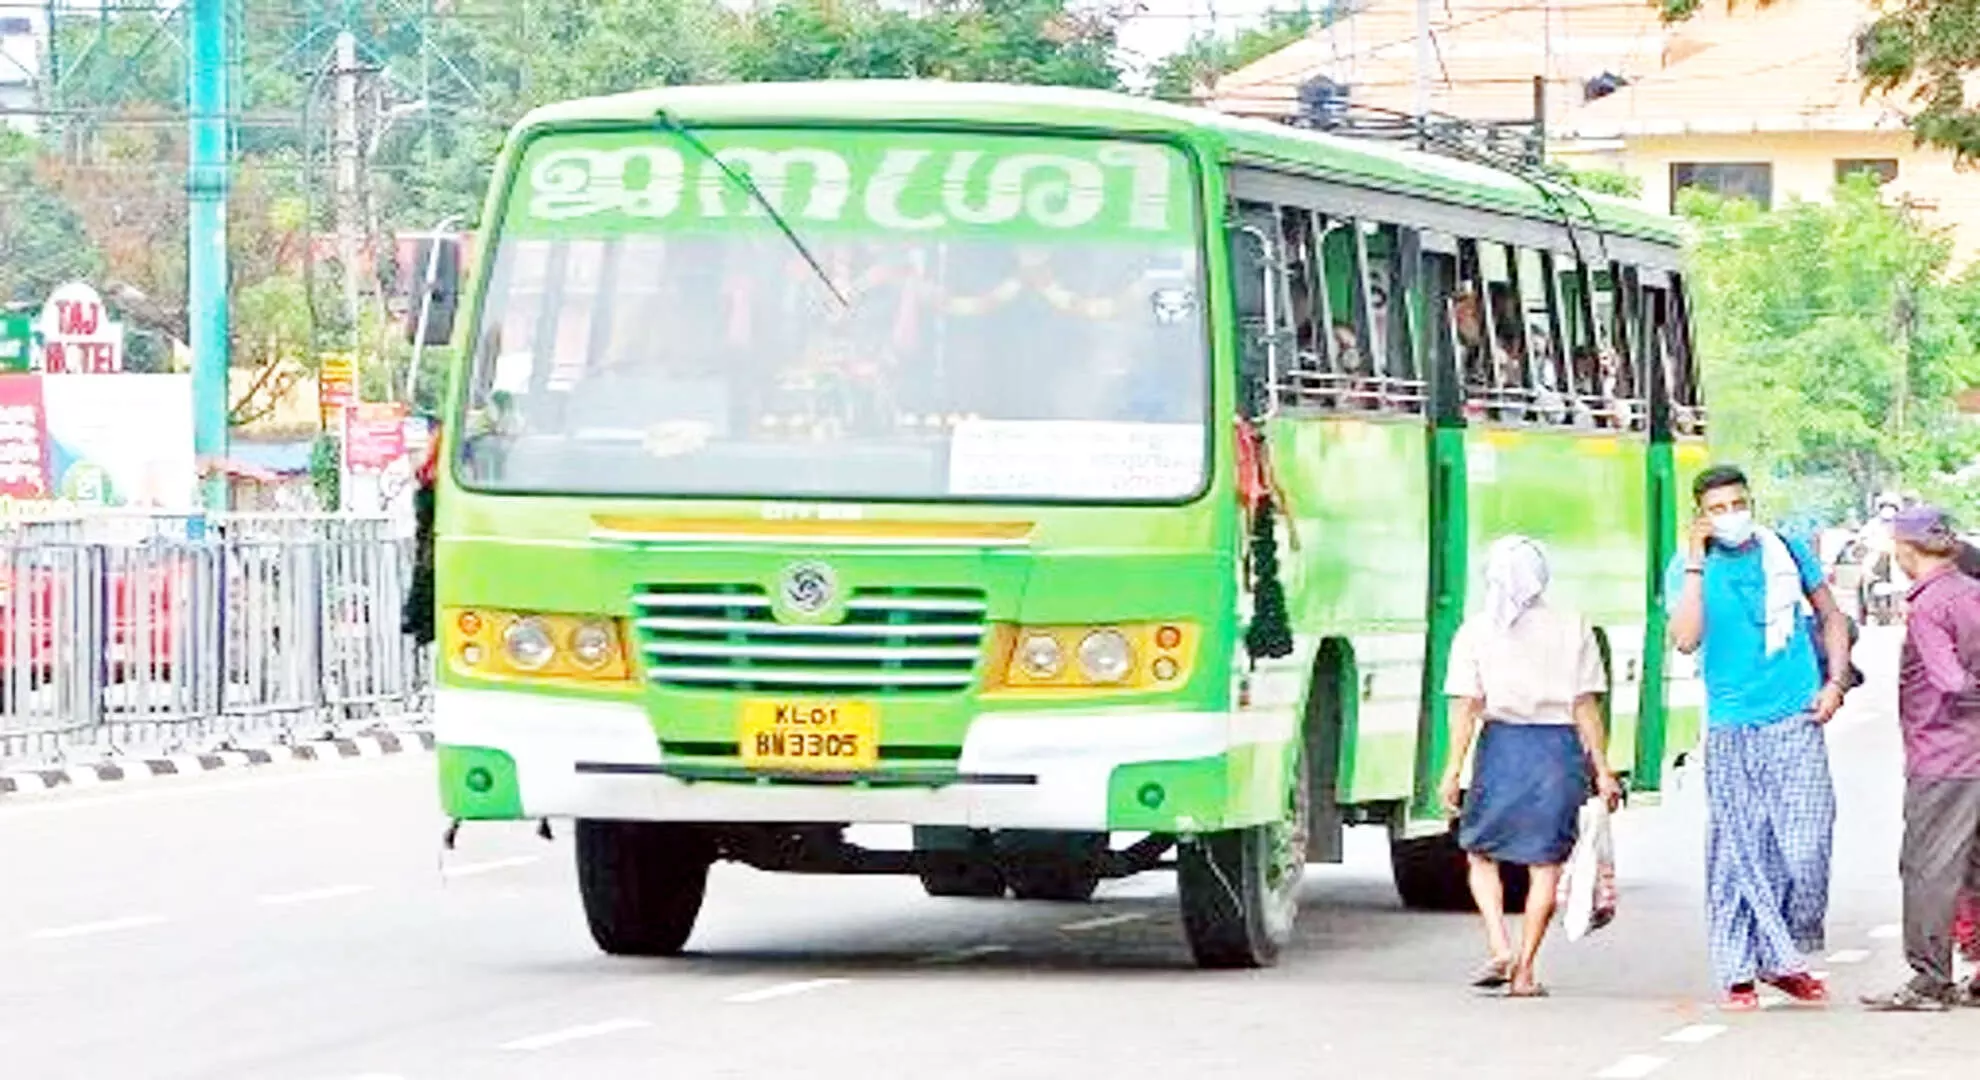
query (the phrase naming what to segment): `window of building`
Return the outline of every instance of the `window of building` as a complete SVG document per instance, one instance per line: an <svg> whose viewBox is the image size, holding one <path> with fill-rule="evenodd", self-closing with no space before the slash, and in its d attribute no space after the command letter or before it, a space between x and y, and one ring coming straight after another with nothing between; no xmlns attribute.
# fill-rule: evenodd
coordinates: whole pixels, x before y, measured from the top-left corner
<svg viewBox="0 0 1980 1080"><path fill-rule="evenodd" d="M1899 172L1899 164L1896 159L1882 158L1846 158L1835 161L1835 178L1838 184L1859 173L1870 173L1879 185L1889 184L1897 179Z"/></svg>
<svg viewBox="0 0 1980 1080"><path fill-rule="evenodd" d="M1698 163L1680 162L1671 164L1671 203L1674 212L1680 192L1687 189L1697 189L1711 192L1726 198L1743 198L1751 200L1763 208L1772 208L1772 167L1770 163Z"/></svg>

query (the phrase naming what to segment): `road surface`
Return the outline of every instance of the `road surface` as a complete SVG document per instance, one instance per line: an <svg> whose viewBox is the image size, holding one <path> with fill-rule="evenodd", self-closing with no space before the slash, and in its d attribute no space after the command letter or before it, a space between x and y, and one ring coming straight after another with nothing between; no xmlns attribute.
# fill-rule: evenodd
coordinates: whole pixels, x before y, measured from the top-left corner
<svg viewBox="0 0 1980 1080"><path fill-rule="evenodd" d="M1312 868L1296 945L1276 970L1209 974L1190 967L1166 874L1109 884L1090 905L928 899L905 878L792 878L719 867L688 959L616 960L597 954L583 929L566 833L544 843L527 827L470 826L443 857L427 757L308 764L0 801L0 1059L10 1077L317 1080L549 1077L824 1077L1313 1076L1515 1078L1927 1077L1965 1074L1980 1057L1980 1010L1941 1016L1874 1016L1847 1002L1902 978L1894 865L1899 784L1887 634L1872 633L1863 659L1873 678L1832 731L1842 810L1829 956L1838 1005L1720 1016L1705 972L1700 899L1701 810L1696 776L1661 807L1632 809L1618 821L1622 908L1618 923L1581 943L1553 942L1544 959L1551 1000L1479 998L1462 984L1481 952L1470 918L1405 913L1396 906L1379 833L1353 831L1346 865Z"/></svg>

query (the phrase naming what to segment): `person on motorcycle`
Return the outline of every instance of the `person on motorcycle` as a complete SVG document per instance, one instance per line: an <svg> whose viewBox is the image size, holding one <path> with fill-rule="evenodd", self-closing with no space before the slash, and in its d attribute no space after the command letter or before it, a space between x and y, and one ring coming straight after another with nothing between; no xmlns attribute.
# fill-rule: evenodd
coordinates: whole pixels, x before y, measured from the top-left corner
<svg viewBox="0 0 1980 1080"><path fill-rule="evenodd" d="M1865 550L1862 565L1860 608L1866 621L1888 626L1897 620L1897 599L1908 585L1895 557L1895 544L1891 525L1904 502L1896 493L1887 492L1877 497L1874 516L1858 533Z"/></svg>

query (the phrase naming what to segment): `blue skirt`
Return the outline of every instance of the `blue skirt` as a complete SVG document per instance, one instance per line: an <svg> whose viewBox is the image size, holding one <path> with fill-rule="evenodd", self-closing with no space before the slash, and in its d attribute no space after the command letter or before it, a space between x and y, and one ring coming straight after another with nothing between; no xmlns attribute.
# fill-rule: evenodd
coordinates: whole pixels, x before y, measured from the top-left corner
<svg viewBox="0 0 1980 1080"><path fill-rule="evenodd" d="M1576 730L1572 725L1507 723L1487 720L1479 737L1471 784L1462 806L1458 841L1464 850L1502 862L1526 865L1554 865L1566 862L1576 839L1579 810L1591 793L1590 771Z"/></svg>

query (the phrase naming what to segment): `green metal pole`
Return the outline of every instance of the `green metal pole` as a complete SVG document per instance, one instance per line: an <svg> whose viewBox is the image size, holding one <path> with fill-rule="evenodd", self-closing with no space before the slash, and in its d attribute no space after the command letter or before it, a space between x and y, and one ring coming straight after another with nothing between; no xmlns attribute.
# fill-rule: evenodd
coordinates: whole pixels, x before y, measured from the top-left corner
<svg viewBox="0 0 1980 1080"><path fill-rule="evenodd" d="M226 63L226 0L188 0L188 93L190 152L188 179L188 317L193 358L194 437L196 457L206 471L203 500L208 511L225 510L226 482L215 466L227 451L227 376L229 365L226 216L231 140Z"/></svg>

